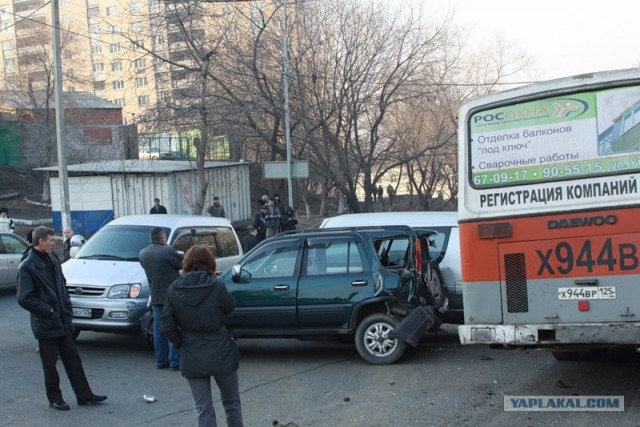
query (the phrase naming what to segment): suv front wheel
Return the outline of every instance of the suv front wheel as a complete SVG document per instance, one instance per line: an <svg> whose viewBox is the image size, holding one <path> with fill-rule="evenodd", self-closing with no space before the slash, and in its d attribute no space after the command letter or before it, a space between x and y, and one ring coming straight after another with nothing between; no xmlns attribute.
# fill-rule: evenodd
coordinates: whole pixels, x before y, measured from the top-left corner
<svg viewBox="0 0 640 427"><path fill-rule="evenodd" d="M387 336L393 329L398 322L395 318L387 314L381 313L376 313L365 318L358 326L355 333L355 342L356 348L361 357L371 364L376 364L381 365L394 363L404 354L406 347L406 343L397 339L392 339Z"/></svg>

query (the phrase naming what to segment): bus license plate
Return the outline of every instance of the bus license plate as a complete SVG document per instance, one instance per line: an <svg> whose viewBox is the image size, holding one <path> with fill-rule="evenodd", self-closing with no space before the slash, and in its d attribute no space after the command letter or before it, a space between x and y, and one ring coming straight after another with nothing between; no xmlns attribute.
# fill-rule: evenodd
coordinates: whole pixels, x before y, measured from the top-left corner
<svg viewBox="0 0 640 427"><path fill-rule="evenodd" d="M73 308L73 317L84 318L90 318L92 317L92 313L91 309L81 308Z"/></svg>
<svg viewBox="0 0 640 427"><path fill-rule="evenodd" d="M599 287L564 287L558 288L558 298L561 300L576 300L580 299L582 300L605 299L616 299L616 290L615 286L603 286Z"/></svg>

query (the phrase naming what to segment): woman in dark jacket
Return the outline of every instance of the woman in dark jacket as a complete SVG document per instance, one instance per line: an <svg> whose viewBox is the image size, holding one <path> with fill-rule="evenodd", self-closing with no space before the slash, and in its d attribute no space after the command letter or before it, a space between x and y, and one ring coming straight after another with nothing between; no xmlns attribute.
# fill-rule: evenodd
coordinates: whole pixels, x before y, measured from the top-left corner
<svg viewBox="0 0 640 427"><path fill-rule="evenodd" d="M220 390L228 426L233 427L243 426L239 393L238 368L239 350L223 323L223 317L235 309L235 301L222 282L216 279L216 265L214 257L206 248L197 245L187 250L182 264L183 276L172 283L167 293L161 320L161 334L167 337L181 352L181 366L182 374L187 380L195 402L199 426L217 426L211 391L210 377L213 376Z"/></svg>

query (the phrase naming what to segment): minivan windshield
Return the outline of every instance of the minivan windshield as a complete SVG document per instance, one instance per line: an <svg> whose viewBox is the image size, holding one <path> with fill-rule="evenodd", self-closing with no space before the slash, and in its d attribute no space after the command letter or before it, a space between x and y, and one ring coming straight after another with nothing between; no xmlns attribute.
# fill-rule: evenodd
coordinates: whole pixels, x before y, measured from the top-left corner
<svg viewBox="0 0 640 427"><path fill-rule="evenodd" d="M82 247L75 258L80 259L114 260L139 262L139 252L150 243L149 231L153 226L137 225L107 225L90 238ZM168 237L172 229L167 228L163 228Z"/></svg>

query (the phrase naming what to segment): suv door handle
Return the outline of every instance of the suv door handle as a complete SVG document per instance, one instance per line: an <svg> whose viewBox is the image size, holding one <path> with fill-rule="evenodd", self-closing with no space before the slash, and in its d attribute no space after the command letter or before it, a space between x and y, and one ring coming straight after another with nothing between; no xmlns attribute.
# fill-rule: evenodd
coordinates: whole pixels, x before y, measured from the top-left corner
<svg viewBox="0 0 640 427"><path fill-rule="evenodd" d="M274 286L274 290L289 290L289 285L285 284L279 284L281 285L276 285Z"/></svg>
<svg viewBox="0 0 640 427"><path fill-rule="evenodd" d="M366 286L368 282L367 280L356 280L352 281L352 286Z"/></svg>

